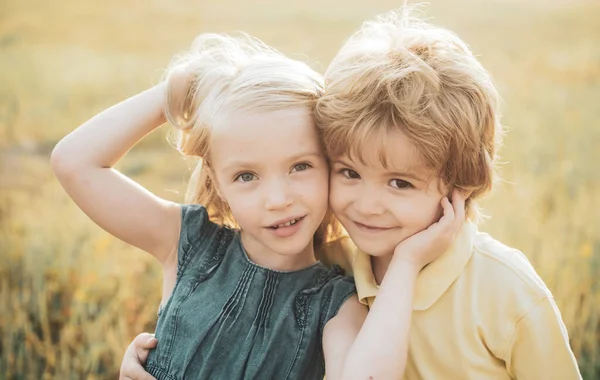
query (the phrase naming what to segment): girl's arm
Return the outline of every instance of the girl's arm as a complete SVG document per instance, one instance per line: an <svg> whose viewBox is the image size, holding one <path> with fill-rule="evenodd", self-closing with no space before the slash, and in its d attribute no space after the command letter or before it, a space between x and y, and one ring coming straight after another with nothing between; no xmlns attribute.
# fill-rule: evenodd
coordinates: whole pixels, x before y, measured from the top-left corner
<svg viewBox="0 0 600 380"><path fill-rule="evenodd" d="M112 168L139 140L165 122L163 111L165 99L165 83L161 83L100 113L79 127L61 140L53 150L51 158L51 165L61 184L72 199L98 225L116 237L153 255L164 265L176 263L176 253L180 224L180 208L178 204L164 200L154 195L134 181Z"/></svg>
<svg viewBox="0 0 600 380"><path fill-rule="evenodd" d="M335 317L325 326L323 337L323 344L326 362L326 374L328 380L336 380L399 379L403 377L407 360L409 335L415 288L418 274L423 267L446 251L459 231L465 219L465 196L455 189L452 204L445 197L442 201L444 214L442 218L427 229L403 241L396 249L394 255L378 291L377 296L363 324L356 329L357 308L346 302Z"/></svg>

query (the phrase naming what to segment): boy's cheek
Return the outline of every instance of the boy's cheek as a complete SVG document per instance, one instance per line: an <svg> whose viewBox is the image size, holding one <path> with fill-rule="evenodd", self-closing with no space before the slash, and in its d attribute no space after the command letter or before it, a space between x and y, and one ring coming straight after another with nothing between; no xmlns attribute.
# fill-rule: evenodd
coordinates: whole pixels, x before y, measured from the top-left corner
<svg viewBox="0 0 600 380"><path fill-rule="evenodd" d="M343 217L342 212L343 214L343 208L342 204L343 204L342 198L339 194L334 192L330 190L329 199L329 205L331 209L338 217L339 218Z"/></svg>
<svg viewBox="0 0 600 380"><path fill-rule="evenodd" d="M345 186L338 181L333 178L330 182L329 195L331 205L332 204L340 204L348 201L348 192Z"/></svg>

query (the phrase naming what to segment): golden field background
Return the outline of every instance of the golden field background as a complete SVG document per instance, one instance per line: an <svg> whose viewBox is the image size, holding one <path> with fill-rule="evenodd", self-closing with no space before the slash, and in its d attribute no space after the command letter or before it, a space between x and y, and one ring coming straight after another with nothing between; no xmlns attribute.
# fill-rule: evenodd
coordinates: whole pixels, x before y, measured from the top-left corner
<svg viewBox="0 0 600 380"><path fill-rule="evenodd" d="M102 109L157 83L172 54L185 50L196 33L243 30L297 58L307 59L322 72L344 39L366 18L401 5L401 1L321 0L204 1L130 0L80 1L0 0L0 379L115 379L124 349L137 332L153 330L160 296L161 270L148 256L110 237L86 218L64 194L48 165L51 149L62 136ZM469 44L495 78L503 98L504 122L509 129L503 150L503 181L484 205L491 218L480 228L526 253L552 291L562 312L584 379L600 379L600 102L600 2L569 0L433 0L427 12L434 22L454 30ZM165 127L136 146L118 168L162 197L182 201L189 167L165 141Z"/></svg>

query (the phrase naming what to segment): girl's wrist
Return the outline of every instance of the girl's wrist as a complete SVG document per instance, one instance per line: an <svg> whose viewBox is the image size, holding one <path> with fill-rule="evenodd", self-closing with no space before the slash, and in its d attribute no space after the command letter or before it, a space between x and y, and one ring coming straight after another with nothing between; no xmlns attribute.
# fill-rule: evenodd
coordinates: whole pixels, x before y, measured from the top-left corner
<svg viewBox="0 0 600 380"><path fill-rule="evenodd" d="M158 124L161 125L166 122L165 107L166 109L166 81L162 81L150 89L151 90L156 100L155 104L158 108L157 111Z"/></svg>

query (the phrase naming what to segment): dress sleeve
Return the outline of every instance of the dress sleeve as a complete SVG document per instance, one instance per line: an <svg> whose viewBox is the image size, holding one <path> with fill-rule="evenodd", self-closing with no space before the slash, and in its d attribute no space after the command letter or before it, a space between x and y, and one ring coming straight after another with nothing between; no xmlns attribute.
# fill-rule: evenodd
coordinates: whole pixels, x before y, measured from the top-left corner
<svg viewBox="0 0 600 380"><path fill-rule="evenodd" d="M326 294L324 300L323 307L321 311L321 332L328 321L336 316L341 307L352 295L356 294L356 288L352 277L336 276L330 283L326 290ZM334 270L342 271L336 266L334 266Z"/></svg>
<svg viewBox="0 0 600 380"><path fill-rule="evenodd" d="M210 240L213 238L217 225L209 221L207 211L204 206L197 204L188 205L184 204L181 207L181 230L179 239L178 254L178 277L184 270L190 258L193 254L202 250L202 246L206 246L210 245Z"/></svg>

